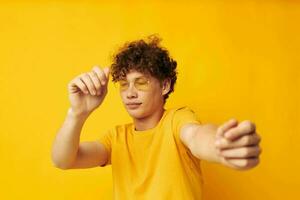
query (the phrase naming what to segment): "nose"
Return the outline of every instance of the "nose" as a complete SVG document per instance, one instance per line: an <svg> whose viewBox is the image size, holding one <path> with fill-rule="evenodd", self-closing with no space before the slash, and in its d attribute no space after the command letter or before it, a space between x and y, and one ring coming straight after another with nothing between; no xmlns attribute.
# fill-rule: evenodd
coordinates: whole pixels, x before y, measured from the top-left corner
<svg viewBox="0 0 300 200"><path fill-rule="evenodd" d="M133 84L130 84L127 90L127 98L132 98L137 97L137 93L136 89Z"/></svg>

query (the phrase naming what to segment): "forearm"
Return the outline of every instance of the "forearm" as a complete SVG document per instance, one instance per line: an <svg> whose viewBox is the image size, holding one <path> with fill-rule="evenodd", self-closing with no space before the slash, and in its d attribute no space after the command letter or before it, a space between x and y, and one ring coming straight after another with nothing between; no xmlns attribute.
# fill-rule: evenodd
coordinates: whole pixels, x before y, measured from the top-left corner
<svg viewBox="0 0 300 200"><path fill-rule="evenodd" d="M200 159L212 162L220 163L220 158L218 155L217 149L215 147L215 138L218 126L213 124L204 124L199 127L197 131L194 135L192 140L191 151L193 155Z"/></svg>
<svg viewBox="0 0 300 200"><path fill-rule="evenodd" d="M66 117L64 122L62 126L59 130L54 141L52 149L52 160L55 166L59 167L60 168L68 168L73 162L76 158L80 141L80 134L85 121L87 117L88 116L78 116L76 115L69 109Z"/></svg>

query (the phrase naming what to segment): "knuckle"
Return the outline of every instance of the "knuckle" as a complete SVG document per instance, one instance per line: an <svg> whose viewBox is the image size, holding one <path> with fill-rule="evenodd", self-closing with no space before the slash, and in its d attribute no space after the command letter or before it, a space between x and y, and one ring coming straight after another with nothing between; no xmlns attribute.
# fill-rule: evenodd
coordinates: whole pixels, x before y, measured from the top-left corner
<svg viewBox="0 0 300 200"><path fill-rule="evenodd" d="M250 122L248 120L245 124L247 130L249 133L252 129L252 126Z"/></svg>
<svg viewBox="0 0 300 200"><path fill-rule="evenodd" d="M256 135L258 143L262 142L261 141L261 136L257 135Z"/></svg>
<svg viewBox="0 0 300 200"><path fill-rule="evenodd" d="M99 70L99 66L97 65L96 65L91 69L94 70Z"/></svg>
<svg viewBox="0 0 300 200"><path fill-rule="evenodd" d="M98 78L99 75L98 75L97 71L93 70L91 71L90 72L91 76L97 78Z"/></svg>
<svg viewBox="0 0 300 200"><path fill-rule="evenodd" d="M79 77L75 78L73 82L77 82L76 83L83 81L82 77L81 76L77 76Z"/></svg>
<svg viewBox="0 0 300 200"><path fill-rule="evenodd" d="M94 71L91 71L87 73L92 77L96 77L96 75Z"/></svg>
<svg viewBox="0 0 300 200"><path fill-rule="evenodd" d="M82 81L82 76L81 75L77 77L74 79L74 82Z"/></svg>
<svg viewBox="0 0 300 200"><path fill-rule="evenodd" d="M253 124L254 123L249 120L245 120L245 122L248 126L252 126Z"/></svg>
<svg viewBox="0 0 300 200"><path fill-rule="evenodd" d="M260 151L259 147L255 147L255 149L253 149L252 153L251 151L251 156L255 156L259 155Z"/></svg>
<svg viewBox="0 0 300 200"><path fill-rule="evenodd" d="M238 120L236 118L232 117L232 119L231 117L229 121L236 122Z"/></svg>
<svg viewBox="0 0 300 200"><path fill-rule="evenodd" d="M84 73L82 76L84 77L82 78L89 78L89 77L88 73Z"/></svg>
<svg viewBox="0 0 300 200"><path fill-rule="evenodd" d="M246 145L251 143L252 141L251 137L247 135L247 136L244 137L244 144Z"/></svg>
<svg viewBox="0 0 300 200"><path fill-rule="evenodd" d="M257 158L253 159L251 163L248 164L252 166L250 167L254 167L258 165L259 164L259 160Z"/></svg>
<svg viewBox="0 0 300 200"><path fill-rule="evenodd" d="M256 125L252 122L250 121L248 122L250 127L252 131L256 129Z"/></svg>
<svg viewBox="0 0 300 200"><path fill-rule="evenodd" d="M258 154L261 154L262 153L262 149L259 145L258 150Z"/></svg>
<svg viewBox="0 0 300 200"><path fill-rule="evenodd" d="M254 123L249 120L245 120L244 122L245 128L248 130L246 131L251 131L255 130L255 126Z"/></svg>
<svg viewBox="0 0 300 200"><path fill-rule="evenodd" d="M97 72L98 75L101 76L105 73L103 71L100 67L99 69L96 70L95 68L93 71Z"/></svg>
<svg viewBox="0 0 300 200"><path fill-rule="evenodd" d="M259 156L256 160L256 164L259 164L260 163L260 159Z"/></svg>

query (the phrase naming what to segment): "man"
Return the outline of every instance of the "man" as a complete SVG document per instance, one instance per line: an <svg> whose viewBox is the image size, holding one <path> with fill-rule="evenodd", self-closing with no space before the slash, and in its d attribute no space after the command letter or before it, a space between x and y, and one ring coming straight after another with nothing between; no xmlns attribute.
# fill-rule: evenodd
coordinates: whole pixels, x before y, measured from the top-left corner
<svg viewBox="0 0 300 200"><path fill-rule="evenodd" d="M126 43L117 53L110 68L104 68L94 67L91 72L84 73L76 77L68 84L69 96L71 104L65 121L58 133L53 145L52 158L55 166L64 169L86 168L111 165L113 174L114 190L114 199L185 199L202 199L202 187L203 181L200 166L200 161L205 160L218 163L237 170L251 169L259 163L259 156L262 150L259 146L260 138L256 131L255 124L247 120L240 123L234 118L219 126L212 124L202 124L197 118L196 114L189 107L180 107L165 109L164 106L169 94L173 92L177 77L176 68L177 64L169 55L168 51L159 45L160 39L151 35L148 42L141 40ZM94 110L101 105L107 93L107 88L110 72L112 76L112 81L118 85L122 101L128 113L132 118L134 122L116 126L107 131L98 141L80 142L80 132L85 121Z"/></svg>

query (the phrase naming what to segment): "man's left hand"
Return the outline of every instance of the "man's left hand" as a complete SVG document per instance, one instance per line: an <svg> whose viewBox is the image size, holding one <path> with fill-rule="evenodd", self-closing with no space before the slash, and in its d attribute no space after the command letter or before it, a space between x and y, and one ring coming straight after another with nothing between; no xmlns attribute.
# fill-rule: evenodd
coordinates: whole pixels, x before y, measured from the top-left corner
<svg viewBox="0 0 300 200"><path fill-rule="evenodd" d="M244 170L252 168L259 164L259 156L262 151L259 145L261 138L257 133L255 124L248 120L238 123L236 119L232 119L218 127L216 136L215 145L221 164L236 169L240 170Z"/></svg>

